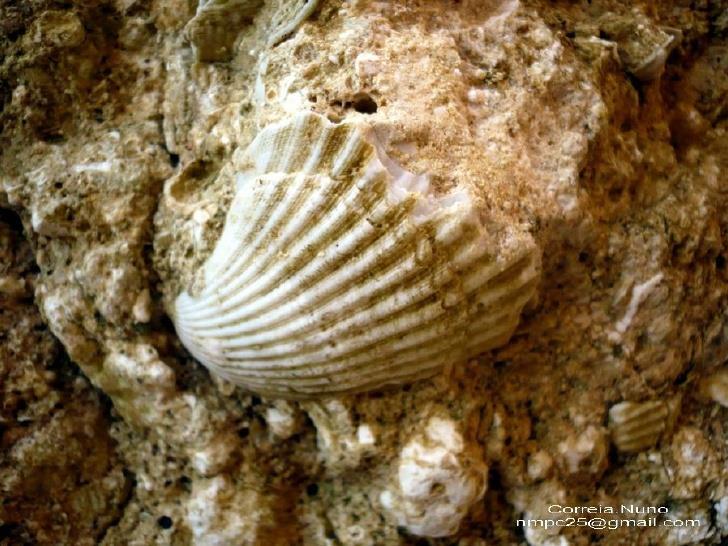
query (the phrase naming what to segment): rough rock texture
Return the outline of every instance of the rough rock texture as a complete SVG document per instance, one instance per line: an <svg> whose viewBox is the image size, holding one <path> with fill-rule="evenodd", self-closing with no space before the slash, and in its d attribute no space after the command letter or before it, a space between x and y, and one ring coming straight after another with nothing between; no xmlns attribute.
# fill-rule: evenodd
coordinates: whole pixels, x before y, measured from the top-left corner
<svg viewBox="0 0 728 546"><path fill-rule="evenodd" d="M719 544L728 537L728 123L728 5L719 0L652 2L593 0L589 2L289 0L195 2L179 0L8 0L0 3L0 544L462 545ZM509 344L469 362L454 362L436 378L378 392L301 402L264 399L213 377L184 351L167 315L171 298L184 289L219 234L232 193L216 173L264 127L306 108L338 121L356 118L372 125L387 154L412 173L428 173L441 191L461 183L478 188L485 221L510 222L533 235L544 259L540 285ZM670 517L700 519L696 528L655 527L614 529L517 527L516 519L546 517L551 505L666 506ZM165 204L170 193L182 206L172 215Z"/></svg>
<svg viewBox="0 0 728 546"><path fill-rule="evenodd" d="M0 348L0 486L0 534L4 544L95 544L121 516L132 489L131 474L123 467L110 434L108 404L69 361L58 342L48 330L33 302L33 289L38 273L29 244L22 238L18 216L4 208L0 216Z"/></svg>

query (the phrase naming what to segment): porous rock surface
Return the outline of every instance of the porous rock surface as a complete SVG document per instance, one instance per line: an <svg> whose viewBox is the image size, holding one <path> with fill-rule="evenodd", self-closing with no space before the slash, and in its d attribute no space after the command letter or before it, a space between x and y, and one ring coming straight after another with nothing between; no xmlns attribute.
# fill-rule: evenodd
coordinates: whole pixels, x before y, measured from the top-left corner
<svg viewBox="0 0 728 546"><path fill-rule="evenodd" d="M458 545L719 544L728 536L728 211L726 108L728 97L728 6L719 0L654 2L439 1L378 2L361 0L259 1L31 0L0 5L0 544L347 545L454 544ZM236 150L245 148L262 128L304 109L336 121L358 119L371 125L390 156L410 172L429 173L436 187L476 186L489 216L531 232L543 256L541 282L509 344L467 362L455 362L435 378L378 392L300 401L266 399L217 379L193 360L178 340L166 310L214 246L232 194L216 175ZM546 517L548 505L667 506L671 517L700 519L694 528L518 528L516 519Z"/></svg>

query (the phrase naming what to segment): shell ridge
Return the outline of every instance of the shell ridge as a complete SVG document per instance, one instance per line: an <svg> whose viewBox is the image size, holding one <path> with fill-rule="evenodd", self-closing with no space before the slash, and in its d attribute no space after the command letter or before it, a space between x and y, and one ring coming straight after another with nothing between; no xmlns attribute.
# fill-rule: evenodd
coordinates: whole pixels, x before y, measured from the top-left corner
<svg viewBox="0 0 728 546"><path fill-rule="evenodd" d="M276 227L276 220L281 219L281 216L289 221L291 217L298 218L299 222L304 222L297 229L304 229L308 224L315 223L317 217L315 213L316 209L326 209L326 205L322 203L322 199L330 198L329 192L324 192L324 196L313 194L311 186L307 187L304 174L297 183L304 191L290 193L290 198L283 209L279 207L277 211L272 211L266 216L264 226L259 226L254 240L247 245L233 263L229 264L227 274L219 276L218 281L206 289L200 296L210 295L215 289L223 296L229 296L243 285L254 275L264 269L268 263L257 259L256 252L262 248L267 249L269 259L274 253L274 246L265 243ZM280 242L275 248L276 253L285 242ZM307 202L305 207L295 206L302 201ZM204 307L206 302L202 299L197 307Z"/></svg>
<svg viewBox="0 0 728 546"><path fill-rule="evenodd" d="M257 315L258 320L263 317L262 312L267 311L283 298L287 297L302 284L308 289L320 286L321 284L346 274L344 270L347 266L353 268L351 260L375 259L376 255L369 255L379 251L382 244L387 242L386 234L379 232L366 223L361 223L362 232L361 236L351 241L346 241L348 248L344 248L338 259L335 255L330 261L338 266L332 273L321 272L310 260L299 272L304 278L300 284L289 287L282 284L266 295L268 299L261 298L266 303L270 301L269 305L263 308L252 306L243 311L236 312L228 318L220 319L214 322L195 320L199 327L205 330L222 326L235 322L250 315ZM300 293L287 301L292 305L301 297ZM347 279L339 279L340 286ZM363 255L357 255L356 251L363 251ZM280 310L273 309L273 314ZM316 299L321 303L325 300ZM264 323L261 328L270 323ZM396 257L391 260L396 262ZM280 293L275 292L280 289ZM306 309L297 309L301 311Z"/></svg>
<svg viewBox="0 0 728 546"><path fill-rule="evenodd" d="M518 299L515 309L511 308L489 316L478 324L479 328L495 324L497 330L484 332L472 332L472 327L469 335L479 335L480 343L484 340L486 341L496 335L498 335L503 331L499 329L502 326L508 329L514 329L518 319L516 311L520 309L528 300L531 295L525 294L521 294ZM439 337L431 335L430 330L428 330L422 334L430 337L427 343L418 342L417 338L409 339L407 344L403 345L402 350L410 350L413 346L422 347L426 347L442 341ZM266 361L268 366L250 366L249 371L274 371L279 367L274 364L271 366L270 361ZM308 363L306 367L318 365L325 366L334 366L339 364L339 360L333 362L330 358L316 363ZM366 351L360 351L356 353L344 355L340 360L349 361L350 366L352 363L352 359L359 354L364 354L366 357ZM375 361L370 359L364 359L364 364L373 365ZM296 368L287 369L288 374L294 369L298 369L298 365ZM426 323L422 326L427 327L430 323ZM388 355L384 358L390 358Z"/></svg>
<svg viewBox="0 0 728 546"><path fill-rule="evenodd" d="M441 347L440 352L452 354L453 348L463 346L459 341L465 336L458 336L453 342L445 341L441 338L431 337L426 344L417 343L417 339L411 340L401 351L393 355L389 354L381 356L376 359L359 358L355 360L334 363L326 362L321 366L314 369L304 368L296 369L294 379L310 379L320 377L345 368L353 372L365 366L372 373L382 370L390 371L397 368L403 368L412 363L417 362L421 355L430 353L432 346L439 343ZM501 334L515 327L512 323L503 320L502 316L509 316L505 313L493 317L492 322L496 327L487 334L491 337ZM278 366L269 368L252 368L248 370L249 377L274 378L283 372ZM290 377L285 375L280 377Z"/></svg>
<svg viewBox="0 0 728 546"><path fill-rule="evenodd" d="M233 282L224 287L220 293L226 297L226 302L221 310L227 310L239 305L257 294L252 291L260 286L256 284L248 284L241 292L241 287L262 270L276 257L270 252L264 258L256 257L250 260L244 274L238 274ZM299 241L297 245L288 251L288 255L295 255L305 256L326 243L326 233L340 229L340 223L346 222L346 203L334 204L332 198L328 201L336 210L332 212L338 219L337 223L323 227L321 222L309 232L308 238ZM318 217L315 211L320 208L319 214L325 214L332 209L326 205L320 205L320 202L315 201L310 205L314 210L306 209L299 216L304 223L304 227L311 222L315 224ZM209 313L203 313L195 317L195 321L201 320L208 315L215 314L214 310ZM308 262L300 261L302 267ZM279 279L270 279L272 284ZM202 301L198 307L205 307ZM294 236L297 232L292 232L289 236ZM307 248L309 252L304 252Z"/></svg>
<svg viewBox="0 0 728 546"><path fill-rule="evenodd" d="M522 297L517 300L517 310L512 308L507 308L501 313L497 314L498 317L506 316L514 313L514 311L520 310L520 307L530 298L530 294L523 294ZM436 298L430 305L432 309L438 311L434 318L436 318L447 311L441 307L441 302L434 295L430 295L430 298ZM425 311L420 307L409 312L418 313L425 315ZM389 337L399 337L399 332L396 332ZM351 355L348 353L341 356L340 358L347 358ZM430 321L423 321L422 326L427 326ZM234 352L230 352L234 356L239 356ZM489 320L494 315L488 315ZM290 360L289 355L283 355ZM331 354L326 358L331 359ZM461 319L466 321L467 317ZM279 358L274 356L271 359ZM258 358L259 360L263 360L262 358Z"/></svg>
<svg viewBox="0 0 728 546"><path fill-rule="evenodd" d="M227 275L219 279L211 288L217 288L220 286L224 286L231 275ZM262 140L266 140L272 138L271 131L263 130L259 136ZM304 120L305 121L317 118L312 118L311 114L306 116L300 116L299 123L303 124ZM244 283L246 281L239 280L239 282L235 283L231 288L228 284L228 291L231 290ZM356 141L357 139L354 131L352 131L352 137L348 139L351 142ZM274 131L273 130L274 136L280 133L285 134L286 132L282 130ZM235 271L238 264L236 261L235 266L231 267L231 270ZM201 302L199 307L204 307L207 302ZM251 254L254 249L251 249L247 254ZM257 148L253 148L253 155ZM269 166L266 162L266 168ZM291 140L296 141L292 137ZM327 120L326 123L330 123Z"/></svg>
<svg viewBox="0 0 728 546"><path fill-rule="evenodd" d="M238 257L235 262L228 265L227 274L220 276L221 287L234 286L229 284L233 277L240 285L246 281L237 281L241 276L246 275L246 279L253 275L249 270L256 260L251 259L262 248L266 249L269 255L280 251L280 247L286 243L277 234L284 229L297 217L301 216L301 203L311 196L311 190L305 179L305 175L299 175L285 180L281 185L284 189L284 197L275 208L268 214L264 225L259 228L258 232ZM210 293L214 288L222 295L227 295L226 291L219 291L220 286L215 286L206 292ZM265 271L265 264L258 262L259 271Z"/></svg>
<svg viewBox="0 0 728 546"><path fill-rule="evenodd" d="M363 150L367 143L362 137L359 131L353 129L349 134L348 138L343 148L336 157L331 167L331 176L335 178L340 177L342 172L348 167L355 163L358 156Z"/></svg>
<svg viewBox="0 0 728 546"><path fill-rule="evenodd" d="M279 162L274 169L281 172L290 172L299 168L296 153L299 147L297 145L301 140L305 141L306 128L309 122L314 122L315 118L305 115L298 115L296 118L282 154L281 153Z"/></svg>
<svg viewBox="0 0 728 546"><path fill-rule="evenodd" d="M358 254L353 257L361 261L360 268L369 264L366 260L375 260L379 255L379 245L388 243L380 238L366 249L354 249ZM249 314L260 314L264 309L252 308L249 313L241 314L234 314L227 318L213 323L207 322L203 325L198 322L198 327L207 331L212 329L216 326L222 326L226 324L235 323ZM347 260L332 274L319 280L319 284L335 275L344 275L357 269L350 265L351 260ZM387 261L380 264L380 275L387 270L385 266L394 266L397 262L402 260L401 252L393 252L393 256ZM405 229L404 235L411 235L410 239L416 239L420 232L408 223L401 223L399 229ZM328 303L337 294L331 294L328 299L322 295L316 296L316 301L319 305ZM392 241L393 249L412 244L412 241ZM270 322L264 322L252 330L273 326ZM242 334L249 331L244 329L233 332ZM374 291L372 287L361 288L367 291ZM292 305L297 300L296 299L288 301ZM458 242L467 244L467 239ZM306 309L297 309L300 313ZM440 283L446 282L441 278ZM357 278L351 278L352 282ZM385 276L382 280L387 280ZM257 320L261 319L260 315Z"/></svg>
<svg viewBox="0 0 728 546"><path fill-rule="evenodd" d="M321 129L315 144L312 148L312 150L301 169L305 173L310 174L319 169L324 150L329 139L331 130L329 126L321 123Z"/></svg>
<svg viewBox="0 0 728 546"><path fill-rule="evenodd" d="M489 282L480 290L476 300L477 305L487 307L502 299L503 294L508 294L509 289L514 288L518 290L525 286L530 288L530 283L535 283L536 281L532 264L529 263L527 267L520 268L515 275L501 278L496 282Z"/></svg>
<svg viewBox="0 0 728 546"><path fill-rule="evenodd" d="M430 279L431 271L421 271L420 276L413 279L410 270L415 270L416 266L421 264L417 259L412 250L408 256L411 268L392 269L398 265L402 266L402 258L398 256L390 258L388 265L390 266L389 270L383 269L378 277L374 278L357 288L355 292L359 296L352 302L339 300L335 309L342 313L347 312L349 307L360 302L362 298L368 298L373 301L377 296L391 294L403 295L402 286L404 282L410 282L409 291L415 290L423 292L430 290L437 289L438 283L442 284L450 280L451 275L443 276L433 284ZM328 311L325 305L331 301L334 296L327 298L316 298L317 302L324 305L320 311L324 313ZM257 326L256 330L269 328L275 324L266 322ZM373 303L369 305L362 305L359 313L369 311ZM372 252L371 260L376 257L377 247L369 247ZM247 330L234 330L229 334L245 334ZM219 335L225 335L229 332L218 332ZM403 242L402 246L407 246L410 242ZM358 314L354 314L348 318L355 318ZM388 275L388 271L392 274L392 278ZM356 283L356 277L351 281ZM384 285L377 288L377 284ZM387 288L391 292L384 292ZM361 266L369 265L365 263ZM270 330L265 331L270 334ZM415 282L419 284L411 284Z"/></svg>
<svg viewBox="0 0 728 546"><path fill-rule="evenodd" d="M356 199L366 199L370 196L362 194L353 187L345 202L333 205L336 210L332 211L338 219L336 223L324 225L320 223L318 228L314 228L307 239L300 240L297 245L289 250L289 255L297 255L302 254L303 250L309 248L309 254L312 249L316 249L331 239L326 239L326 234L335 231L342 232L340 224L347 221L347 212L353 205ZM251 278L263 266L261 258L251 261L259 263L253 265L254 269L243 276L237 276L235 282L227 286L222 293L226 296L230 296ZM223 309L229 309L244 301L248 294L238 292L233 299L228 300ZM316 216L304 212L300 217L308 223L315 223ZM274 284L281 277L270 279L270 284ZM254 284L245 288L250 292L254 289ZM324 213L331 210L325 207L321 207ZM320 241L318 245L313 244L316 240ZM377 195L369 197L375 199ZM349 218L349 223L354 219ZM257 295L253 293L250 297Z"/></svg>
<svg viewBox="0 0 728 546"><path fill-rule="evenodd" d="M204 271L206 286L213 282L215 274L225 261L229 261L228 241L231 240L230 231L238 229L241 226L249 225L248 233L252 232L254 227L258 225L265 209L262 209L257 217L245 223L239 221L233 225L227 225L224 227L219 241L209 258L204 267ZM273 188L271 188L269 194L258 196L268 204L274 197ZM243 196L237 192L231 203L231 207L238 208L238 204ZM245 234L243 231L236 239L240 241L246 241ZM242 252L242 246L234 251L236 254Z"/></svg>
<svg viewBox="0 0 728 546"><path fill-rule="evenodd" d="M526 256L517 262L509 266L507 269L498 271L501 268L497 266L491 268L489 277L484 279L481 275L477 277L477 284L475 281L475 274L465 279L465 283L470 291L482 290L484 289L488 291L502 285L507 286L511 280L515 281L519 280L522 275L531 276L532 268L532 262ZM486 301L479 298L477 303L482 303Z"/></svg>
<svg viewBox="0 0 728 546"><path fill-rule="evenodd" d="M228 281L235 272L244 258L248 244L252 244L251 240L261 236L262 231L269 220L281 203L280 197L285 191L285 186L278 184L266 184L262 181L253 188L253 197L258 206L254 208L239 206L229 212L227 217L232 217L233 222L226 224L216 248L221 248L221 256L218 261L205 263L205 276L212 281L207 282L200 294L201 300L196 304L195 308L207 302L204 298L205 294L210 294L221 285ZM236 216L237 208L246 210L250 209L259 212L247 230L242 222L245 215ZM222 267L228 268L228 272L218 275ZM238 228L244 233L245 239L240 238ZM234 252L227 251L228 248L234 248Z"/></svg>
<svg viewBox="0 0 728 546"><path fill-rule="evenodd" d="M518 318L508 321L501 320L503 316L509 317L507 312L500 315L493 316L491 320L495 325L495 329L487 333L487 339L491 339L498 336L509 335L515 327ZM365 358L359 359L356 367L351 365L351 362L345 364L353 371L362 367L367 367L367 371L371 365L374 370L385 369L391 372L392 366L392 358L386 355L384 358L374 362L370 359ZM406 358L414 354L413 358L403 364L404 368L408 363L419 362L419 353L427 353L432 344L436 344L440 339L435 338L425 345L414 343L410 344L402 358ZM452 357L452 346L448 343L440 352ZM274 367L269 370L277 373L285 372L278 367ZM331 370L328 369L320 373L331 373ZM312 373L309 371L308 375L303 375L300 377L308 377Z"/></svg>
<svg viewBox="0 0 728 546"><path fill-rule="evenodd" d="M242 204L236 209L230 209L230 230L222 234L220 241L228 244L224 245L235 250L227 253L227 261L221 263L217 270L208 269L210 274L217 281L207 286L203 292L209 294L225 283L229 282L230 278L240 273L240 268L245 264L246 256L250 253L250 249L264 245L267 239L271 238L271 232L276 221L283 221L295 205L299 196L295 190L303 184L295 178L291 183L279 183L279 188L270 192L274 199L274 203L268 203L260 217L260 221L253 230L247 229L243 222L247 211L253 208ZM253 191L253 200L257 203L261 202L256 195L260 191ZM240 237L241 233L247 235L244 239Z"/></svg>
<svg viewBox="0 0 728 546"><path fill-rule="evenodd" d="M501 293L508 293L507 290L513 285L507 281L506 284L505 289L499 290L501 291L496 291L488 292L489 294L493 294L493 299L497 301L497 298L501 296ZM258 344L263 340L256 339L250 344ZM245 355L240 354L236 354L235 357L240 358ZM417 286L413 288L418 291L421 289ZM526 274L526 281L530 277ZM225 347L228 348L230 347Z"/></svg>

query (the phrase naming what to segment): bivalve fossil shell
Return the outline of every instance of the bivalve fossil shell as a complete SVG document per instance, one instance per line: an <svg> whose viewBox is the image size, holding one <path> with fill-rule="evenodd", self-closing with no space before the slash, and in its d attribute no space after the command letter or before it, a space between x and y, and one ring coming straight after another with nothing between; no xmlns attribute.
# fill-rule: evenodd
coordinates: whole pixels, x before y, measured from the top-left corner
<svg viewBox="0 0 728 546"><path fill-rule="evenodd" d="M237 151L232 160L236 189L220 237L192 287L177 297L172 315L181 341L200 362L226 379L260 393L286 397L308 397L337 392L360 391L435 375L443 366L505 343L516 327L521 310L534 293L539 274L540 256L531 237L511 225L483 228L472 190L458 189L439 196L432 188L428 177L407 172L386 156L368 126L357 122L333 124L318 114L305 112L263 129L245 151Z"/></svg>
<svg viewBox="0 0 728 546"><path fill-rule="evenodd" d="M638 452L655 446L662 436L671 426L671 422L679 409L680 403L679 398L673 398L666 401L660 400L654 400L642 402L621 402L611 407L609 411L609 427L614 445L622 452Z"/></svg>

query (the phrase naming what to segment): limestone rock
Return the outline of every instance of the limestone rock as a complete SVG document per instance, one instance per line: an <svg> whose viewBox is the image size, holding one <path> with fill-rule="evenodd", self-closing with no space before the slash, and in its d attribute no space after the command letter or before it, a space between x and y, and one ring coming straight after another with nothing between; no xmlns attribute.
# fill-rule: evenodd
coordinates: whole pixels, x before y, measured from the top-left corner
<svg viewBox="0 0 728 546"><path fill-rule="evenodd" d="M464 440L454 421L432 416L427 423L422 434L411 439L404 447L399 455L395 487L382 492L379 499L385 510L394 516L399 524L415 535L430 537L440 537L454 534L471 506L481 499L487 486L487 467L482 460L465 445Z"/></svg>
<svg viewBox="0 0 728 546"><path fill-rule="evenodd" d="M669 517L711 520L697 528L622 528L600 533L601 544L722 544L727 531L728 453L723 372L728 358L728 193L726 189L728 66L725 8L718 2L595 0L590 2L289 0L69 0L0 4L0 511L0 540L10 544L139 546L223 543L410 546L419 543L581 545L593 541L593 529L516 527L517 519L550 519L549 504L669 506ZM444 266L440 277L423 268L431 312L441 303L459 327L429 340L443 349L435 363L423 345L420 380L382 381L387 359L372 346L355 374L364 392L342 394L303 373L295 381L314 388L305 402L279 398L285 389L260 389L257 377L240 386L216 376L175 330L175 299L204 288L204 264L213 256L233 202L261 193L238 193L234 179L257 138L299 116L325 121L321 126L360 128L395 173L427 178L429 186L407 186L420 202L466 190L473 222L490 242L526 245L541 261L526 298L490 329L477 329L478 306L446 308L467 290L448 246L412 245L415 257ZM338 344L383 332L380 323L357 324L358 315L341 305L311 318L324 330L301 330L291 351L277 364L294 367L314 349L332 355ZM261 251L275 267L286 263L303 234L284 240L267 231ZM299 285L269 309L291 310L313 287ZM296 180L294 173L265 173L279 191ZM480 354L477 341L500 330L509 332ZM257 295L273 300L285 274ZM366 300L369 285L350 278L352 287ZM376 339L389 348L412 338ZM349 170L341 185L362 178Z"/></svg>

